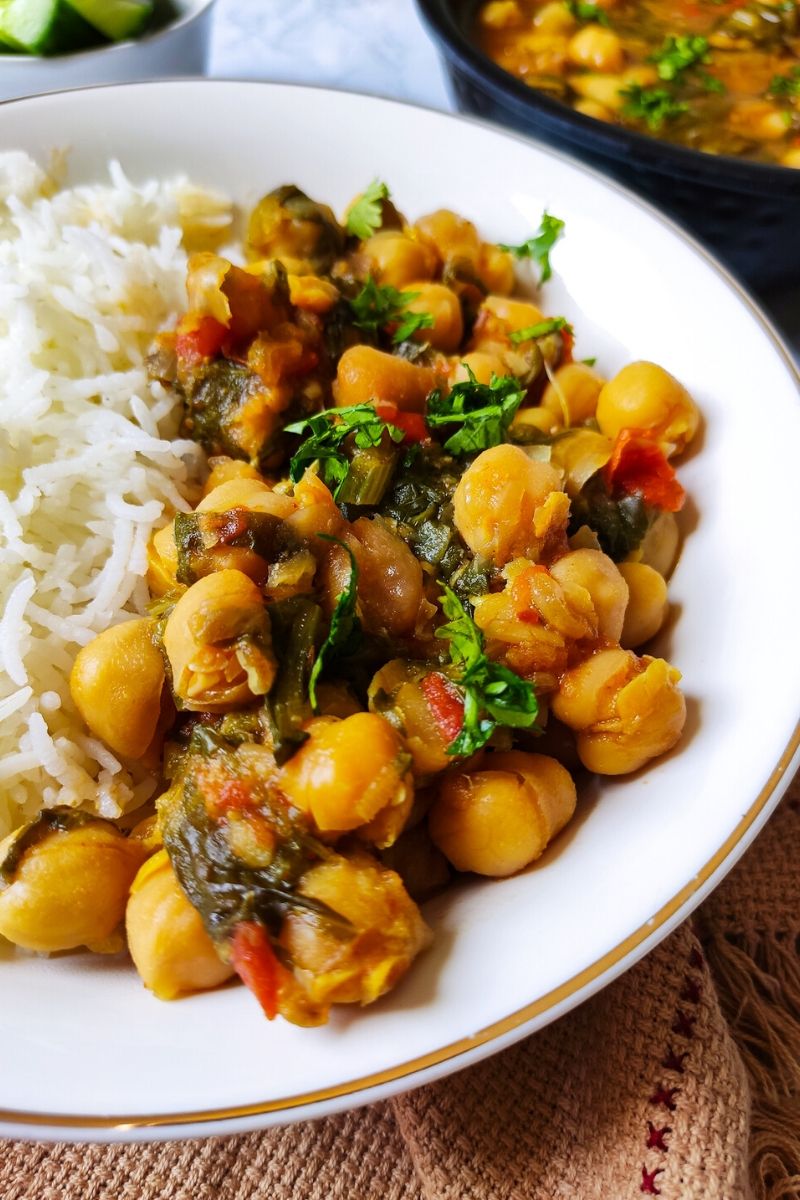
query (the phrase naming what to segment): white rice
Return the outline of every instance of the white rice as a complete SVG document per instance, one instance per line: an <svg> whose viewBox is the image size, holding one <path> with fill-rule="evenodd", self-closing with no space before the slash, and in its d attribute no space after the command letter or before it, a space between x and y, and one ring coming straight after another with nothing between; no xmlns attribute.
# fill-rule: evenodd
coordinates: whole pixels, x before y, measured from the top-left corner
<svg viewBox="0 0 800 1200"><path fill-rule="evenodd" d="M185 304L182 228L228 224L229 205L181 180L133 186L116 163L109 165L111 184L54 191L44 172L23 152L0 153L0 837L45 805L82 806L112 817L145 801L154 783L133 764L122 762L88 733L71 702L67 678L76 652L98 632L144 609L147 539L177 508L186 508L185 491L200 462L196 445L175 438L178 417L172 397L147 379L144 363L155 332L169 323Z"/></svg>

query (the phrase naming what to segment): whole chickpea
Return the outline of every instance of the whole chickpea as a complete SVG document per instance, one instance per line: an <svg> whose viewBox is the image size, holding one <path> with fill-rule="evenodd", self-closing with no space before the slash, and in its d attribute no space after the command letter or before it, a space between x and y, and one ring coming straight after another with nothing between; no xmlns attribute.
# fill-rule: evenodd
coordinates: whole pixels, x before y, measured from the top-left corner
<svg viewBox="0 0 800 1200"><path fill-rule="evenodd" d="M460 258L474 266L478 264L481 248L481 241L476 228L471 222L450 210L441 209L419 218L414 227L415 235L422 244L433 250L441 262Z"/></svg>
<svg viewBox="0 0 800 1200"><path fill-rule="evenodd" d="M355 255L356 268L361 270L363 274L373 276L379 285L404 289L415 280L428 280L433 277L436 265L436 256L428 246L400 232L390 230L378 232L364 242Z"/></svg>
<svg viewBox="0 0 800 1200"><path fill-rule="evenodd" d="M454 493L455 526L472 551L502 566L513 557L536 557L546 538L552 540L564 534L570 505L565 494L560 491L560 475L550 464L529 458L521 448L508 444L502 444L482 452L465 471Z"/></svg>
<svg viewBox="0 0 800 1200"><path fill-rule="evenodd" d="M406 309L411 312L429 314L433 319L433 326L419 329L413 336L416 340L429 342L434 348L446 353L452 353L458 348L463 336L463 321L461 307L458 297L451 289L442 284L425 282L415 282L409 285L409 291L417 294L415 298L407 302Z"/></svg>
<svg viewBox="0 0 800 1200"><path fill-rule="evenodd" d="M624 63L624 53L621 40L616 33L599 25L589 23L573 35L569 42L568 55L571 62L578 66L605 72L620 72Z"/></svg>
<svg viewBox="0 0 800 1200"><path fill-rule="evenodd" d="M479 351L473 351L456 359L449 380L451 386L460 382L465 382L469 380L469 368L479 383L490 384L493 375L500 377L505 374L505 367L502 359L496 354Z"/></svg>
<svg viewBox="0 0 800 1200"><path fill-rule="evenodd" d="M130 884L148 852L142 841L122 836L111 823L97 818L69 826L74 814L65 814L63 829L53 826L53 811L40 815L41 837L22 851L9 883L0 890L0 935L15 944L34 951L50 953L86 946L99 951L121 949L111 938L123 920ZM7 862L19 833L12 833L0 845L0 863Z"/></svg>
<svg viewBox="0 0 800 1200"><path fill-rule="evenodd" d="M663 576L652 567L642 562L624 562L619 565L619 571L627 583L629 591L629 600L619 641L624 648L635 649L655 636L663 625L668 609L667 586Z"/></svg>
<svg viewBox="0 0 800 1200"><path fill-rule="evenodd" d="M339 360L334 388L335 405L345 407L380 400L394 403L402 411L423 412L428 394L437 386L437 377L433 369L415 364L397 356L383 352L366 345L355 345L346 350Z"/></svg>
<svg viewBox="0 0 800 1200"><path fill-rule="evenodd" d="M663 441L671 444L674 453L680 453L696 435L700 421L699 409L682 384L661 367L649 362L642 361L628 364L604 385L598 397L596 415L601 432L615 438L625 427L652 431Z"/></svg>
<svg viewBox="0 0 800 1200"><path fill-rule="evenodd" d="M560 367L553 374L553 379L548 382L542 395L541 406L550 410L563 424L566 415L569 419L569 425L578 425L594 417L598 400L604 381L592 368L585 364L573 361ZM563 413L566 405L567 413Z"/></svg>
<svg viewBox="0 0 800 1200"><path fill-rule="evenodd" d="M552 576L563 585L577 585L586 589L591 597L598 623L598 637L611 642L618 642L622 631L629 598L628 584L619 567L602 551L585 548L571 551L556 561L550 569Z"/></svg>
<svg viewBox="0 0 800 1200"><path fill-rule="evenodd" d="M507 876L519 871L540 856L549 842L563 827L573 814L576 803L575 785L568 771L556 760L543 755L512 751L488 756L484 767L477 771L456 773L445 777L429 816L430 835L434 843L457 869L495 877Z"/></svg>

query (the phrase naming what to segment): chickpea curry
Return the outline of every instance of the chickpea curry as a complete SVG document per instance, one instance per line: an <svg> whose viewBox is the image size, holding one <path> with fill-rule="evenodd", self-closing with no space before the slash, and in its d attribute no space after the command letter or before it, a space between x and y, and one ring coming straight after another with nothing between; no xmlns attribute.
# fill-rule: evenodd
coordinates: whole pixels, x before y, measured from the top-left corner
<svg viewBox="0 0 800 1200"><path fill-rule="evenodd" d="M565 224L550 213L527 242L510 248L484 242L471 222L445 209L408 223L377 180L352 203L343 220L290 185L269 193L250 214L242 265L207 249L189 257L186 314L158 337L149 362L151 376L182 399L183 432L206 448L208 472L192 510L179 512L153 537L149 552L150 613L107 629L76 654L69 687L90 733L123 758L142 762L160 782L156 804L116 823L85 813L51 808L0 843L0 935L34 951L128 949L145 985L164 1000L217 986L238 975L267 1013L305 1026L325 1022L333 1004L370 1003L392 988L432 937L418 905L462 872L507 877L534 862L573 815L582 773L615 776L635 771L676 746L686 717L677 669L645 649L668 615L667 581L678 551L677 513L685 498L673 465L697 432L700 413L685 388L660 365L633 361L608 380L574 356L574 332L564 316L546 316L518 287L515 259L536 263L542 283Z"/></svg>
<svg viewBox="0 0 800 1200"><path fill-rule="evenodd" d="M584 115L617 124L681 145L714 154L732 155L795 168L800 167L800 11L795 0L600 0L488 0L478 8L474 38L492 60L526 84L568 104Z"/></svg>

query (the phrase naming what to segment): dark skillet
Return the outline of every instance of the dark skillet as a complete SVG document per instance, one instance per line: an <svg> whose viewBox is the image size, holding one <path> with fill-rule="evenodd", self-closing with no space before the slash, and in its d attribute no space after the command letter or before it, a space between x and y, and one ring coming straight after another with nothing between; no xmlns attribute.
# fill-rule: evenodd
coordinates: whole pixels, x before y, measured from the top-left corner
<svg viewBox="0 0 800 1200"><path fill-rule="evenodd" d="M422 17L439 48L460 110L486 117L569 151L624 183L679 219L714 250L743 278L758 289L800 283L800 170L696 151L587 117L525 85L493 63L471 40L469 34L478 0L416 0Z"/></svg>

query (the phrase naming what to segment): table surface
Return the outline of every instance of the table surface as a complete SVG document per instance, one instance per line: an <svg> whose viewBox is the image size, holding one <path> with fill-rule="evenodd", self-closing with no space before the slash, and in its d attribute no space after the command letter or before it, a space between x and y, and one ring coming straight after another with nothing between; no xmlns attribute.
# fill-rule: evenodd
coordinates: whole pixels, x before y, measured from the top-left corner
<svg viewBox="0 0 800 1200"><path fill-rule="evenodd" d="M217 0L208 73L221 78L252 78L311 84L387 96L453 112L454 108L439 58L420 21L413 0L289 0ZM796 289L758 297L800 354L800 280Z"/></svg>

